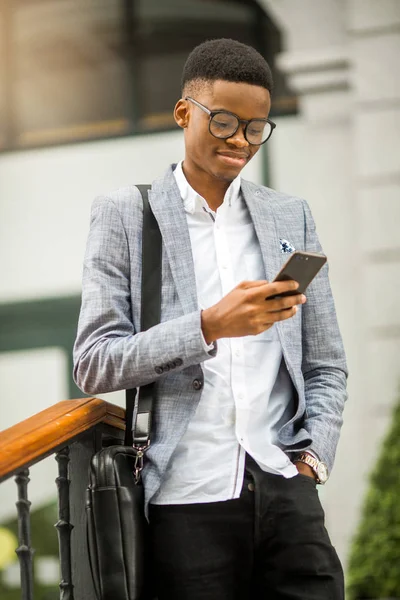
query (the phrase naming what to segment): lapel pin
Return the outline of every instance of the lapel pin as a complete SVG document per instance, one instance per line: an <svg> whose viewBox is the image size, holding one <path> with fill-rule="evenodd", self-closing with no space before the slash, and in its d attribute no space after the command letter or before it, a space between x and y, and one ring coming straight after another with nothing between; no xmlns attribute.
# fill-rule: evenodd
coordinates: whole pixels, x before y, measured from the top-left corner
<svg viewBox="0 0 400 600"><path fill-rule="evenodd" d="M295 251L295 249L291 244L290 242L282 238L280 238L280 245L281 253L291 253Z"/></svg>

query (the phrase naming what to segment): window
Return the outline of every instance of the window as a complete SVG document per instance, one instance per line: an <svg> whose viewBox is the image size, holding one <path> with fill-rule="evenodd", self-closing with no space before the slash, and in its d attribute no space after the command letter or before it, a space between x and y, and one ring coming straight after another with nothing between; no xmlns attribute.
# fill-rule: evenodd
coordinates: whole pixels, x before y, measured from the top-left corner
<svg viewBox="0 0 400 600"><path fill-rule="evenodd" d="M116 0L37 0L18 3L11 16L13 64L13 82L15 102L15 146L21 147L100 137L125 133L131 130L130 118L131 114L130 79L122 42L120 3Z"/></svg>
<svg viewBox="0 0 400 600"><path fill-rule="evenodd" d="M206 39L217 37L230 37L255 46L273 66L273 59L280 46L280 32L255 0L114 0L2 0L0 8L0 150L57 144L72 141L111 137L175 127L171 111L180 93L180 80L183 63L192 48ZM275 113L295 110L295 99L286 88L282 77L274 72L276 83L274 101Z"/></svg>

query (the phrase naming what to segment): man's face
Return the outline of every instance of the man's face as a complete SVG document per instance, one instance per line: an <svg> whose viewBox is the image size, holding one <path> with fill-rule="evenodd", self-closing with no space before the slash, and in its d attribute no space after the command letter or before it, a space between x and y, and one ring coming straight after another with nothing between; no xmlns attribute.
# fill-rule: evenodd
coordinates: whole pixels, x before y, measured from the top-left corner
<svg viewBox="0 0 400 600"><path fill-rule="evenodd" d="M259 146L249 144L244 136L245 125L241 124L235 134L226 139L220 139L213 136L209 131L209 115L189 101L180 101L182 114L185 114L185 167L198 173L206 174L210 177L229 183L237 176L259 149ZM207 85L193 96L195 100L207 107L210 111L225 110L233 113L243 120L258 118L264 119L268 117L271 104L270 94L265 88L244 83L236 83L219 80Z"/></svg>

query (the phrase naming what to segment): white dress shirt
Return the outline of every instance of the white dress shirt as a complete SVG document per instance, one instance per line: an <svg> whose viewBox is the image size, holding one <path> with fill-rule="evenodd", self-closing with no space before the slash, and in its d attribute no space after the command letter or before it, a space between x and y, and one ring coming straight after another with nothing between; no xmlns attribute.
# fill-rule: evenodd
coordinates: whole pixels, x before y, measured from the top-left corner
<svg viewBox="0 0 400 600"><path fill-rule="evenodd" d="M219 339L217 355L202 364L204 375L204 386L197 410L173 455L159 490L152 500L153 504L180 504L222 501L239 497L243 482L245 451L249 453L264 471L290 478L299 472L277 443L277 431L294 413L293 386L286 368L275 326L263 333L255 336ZM174 173L185 207L194 263L199 308L205 309L215 304L243 280L265 280L265 272L259 244L250 215L240 192L240 175L233 181L226 192L222 205L213 213L206 201L190 187L184 175L181 162L177 166Z"/></svg>

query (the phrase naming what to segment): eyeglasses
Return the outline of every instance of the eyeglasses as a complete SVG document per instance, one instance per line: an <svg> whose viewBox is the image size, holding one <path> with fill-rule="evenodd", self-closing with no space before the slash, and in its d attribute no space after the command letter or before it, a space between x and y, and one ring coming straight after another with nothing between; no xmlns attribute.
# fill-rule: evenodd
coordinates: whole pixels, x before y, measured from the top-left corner
<svg viewBox="0 0 400 600"><path fill-rule="evenodd" d="M206 107L197 101L190 97L185 97L185 99L191 102L209 115L209 132L215 137L221 139L227 139L233 136L239 128L240 124L245 124L244 136L248 143L252 145L263 145L271 136L276 124L268 119L259 119L255 118L250 120L243 120L233 113L223 110L211 111Z"/></svg>

